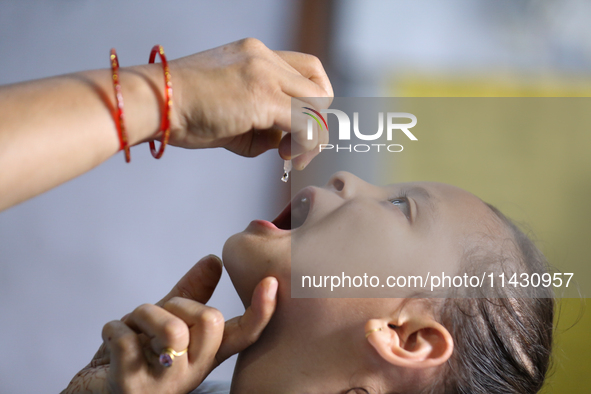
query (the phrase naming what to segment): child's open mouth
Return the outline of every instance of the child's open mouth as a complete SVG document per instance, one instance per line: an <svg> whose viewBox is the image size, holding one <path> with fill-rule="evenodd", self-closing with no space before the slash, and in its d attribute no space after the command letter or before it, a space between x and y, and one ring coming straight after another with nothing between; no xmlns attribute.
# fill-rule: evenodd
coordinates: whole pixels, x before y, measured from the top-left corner
<svg viewBox="0 0 591 394"><path fill-rule="evenodd" d="M312 204L313 194L311 188L305 188L297 194L291 202L287 206L272 222L277 228L284 230L293 230L303 225L307 218Z"/></svg>

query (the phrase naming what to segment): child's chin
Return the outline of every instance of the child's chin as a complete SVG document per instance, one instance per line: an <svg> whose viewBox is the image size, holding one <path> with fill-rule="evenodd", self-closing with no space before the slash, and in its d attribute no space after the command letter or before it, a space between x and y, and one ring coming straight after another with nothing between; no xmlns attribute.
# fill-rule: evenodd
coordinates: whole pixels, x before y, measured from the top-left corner
<svg viewBox="0 0 591 394"><path fill-rule="evenodd" d="M280 287L284 287L286 282L290 281L290 239L286 238L270 241L259 236L245 232L241 232L232 236L225 242L222 253L222 260L230 278L240 298L245 306L250 305L253 292L259 282L268 276L275 276L280 281Z"/></svg>
<svg viewBox="0 0 591 394"><path fill-rule="evenodd" d="M244 233L239 233L232 236L225 242L222 253L222 260L225 268L241 300L246 308L251 302L252 295L257 284L263 278L259 272L260 270L252 261L253 257L252 244ZM258 276L261 276L258 280Z"/></svg>

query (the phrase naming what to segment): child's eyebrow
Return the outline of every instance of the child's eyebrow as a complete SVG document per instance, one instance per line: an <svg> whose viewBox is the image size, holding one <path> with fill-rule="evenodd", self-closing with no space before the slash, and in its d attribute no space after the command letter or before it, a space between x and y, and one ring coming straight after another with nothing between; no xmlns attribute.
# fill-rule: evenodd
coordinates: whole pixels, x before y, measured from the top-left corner
<svg viewBox="0 0 591 394"><path fill-rule="evenodd" d="M438 212L437 206L433 201L437 199L431 195L427 190L422 187L418 186L414 186L412 187L404 188L403 191L412 197L417 198L417 197L421 200L431 213L430 218L432 218L436 216ZM417 202L417 218L420 214L419 211L421 210Z"/></svg>

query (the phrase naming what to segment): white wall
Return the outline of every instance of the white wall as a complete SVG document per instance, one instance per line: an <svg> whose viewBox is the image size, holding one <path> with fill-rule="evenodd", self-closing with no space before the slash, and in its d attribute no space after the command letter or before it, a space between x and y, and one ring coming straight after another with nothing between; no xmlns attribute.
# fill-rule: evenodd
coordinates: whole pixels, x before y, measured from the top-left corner
<svg viewBox="0 0 591 394"><path fill-rule="evenodd" d="M126 164L121 153L91 172L36 198L0 214L0 394L58 392L66 386L73 375L89 361L100 344L101 327L110 320L119 318L141 303L158 301L200 257L210 253L221 255L222 245L229 235L242 230L253 218L273 218L281 205L275 197L281 187L289 187L280 182L282 163L274 151L255 159L241 158L223 150L189 151L169 147L161 160L153 160L146 145L132 148L132 164ZM0 2L0 85L86 69L109 67L108 54L111 47L117 48L122 66L145 63L153 44L162 43L170 60L249 36L257 37L274 49L288 49L291 39L294 3L269 0L245 1L54 1L45 2ZM241 313L243 309L225 273L222 282L212 301L228 318ZM229 380L233 367L233 359L213 373L213 378Z"/></svg>

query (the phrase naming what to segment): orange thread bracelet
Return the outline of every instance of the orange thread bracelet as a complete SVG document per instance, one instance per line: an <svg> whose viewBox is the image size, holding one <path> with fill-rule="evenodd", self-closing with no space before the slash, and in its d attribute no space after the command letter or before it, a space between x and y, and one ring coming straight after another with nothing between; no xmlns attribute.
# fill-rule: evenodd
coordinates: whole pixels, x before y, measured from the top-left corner
<svg viewBox="0 0 591 394"><path fill-rule="evenodd" d="M171 75L165 54L162 46L156 44L152 49L149 60L150 64L154 63L156 54L160 55L164 76L165 83L164 100L164 110L162 114L162 119L160 127L160 131L163 133L161 143L159 150L156 150L155 143L154 141L149 141L151 152L154 158L159 159L162 157L165 148L168 142L170 134L170 119L172 103L172 90Z"/></svg>
<svg viewBox="0 0 591 394"><path fill-rule="evenodd" d="M119 61L115 49L113 48L110 53L110 58L112 74L112 78L115 92L115 96L117 107L117 118L114 120L117 128L120 144L120 150L124 150L125 154L125 159L128 164L130 161L130 151L127 133L124 124L124 111L122 91L119 79Z"/></svg>

